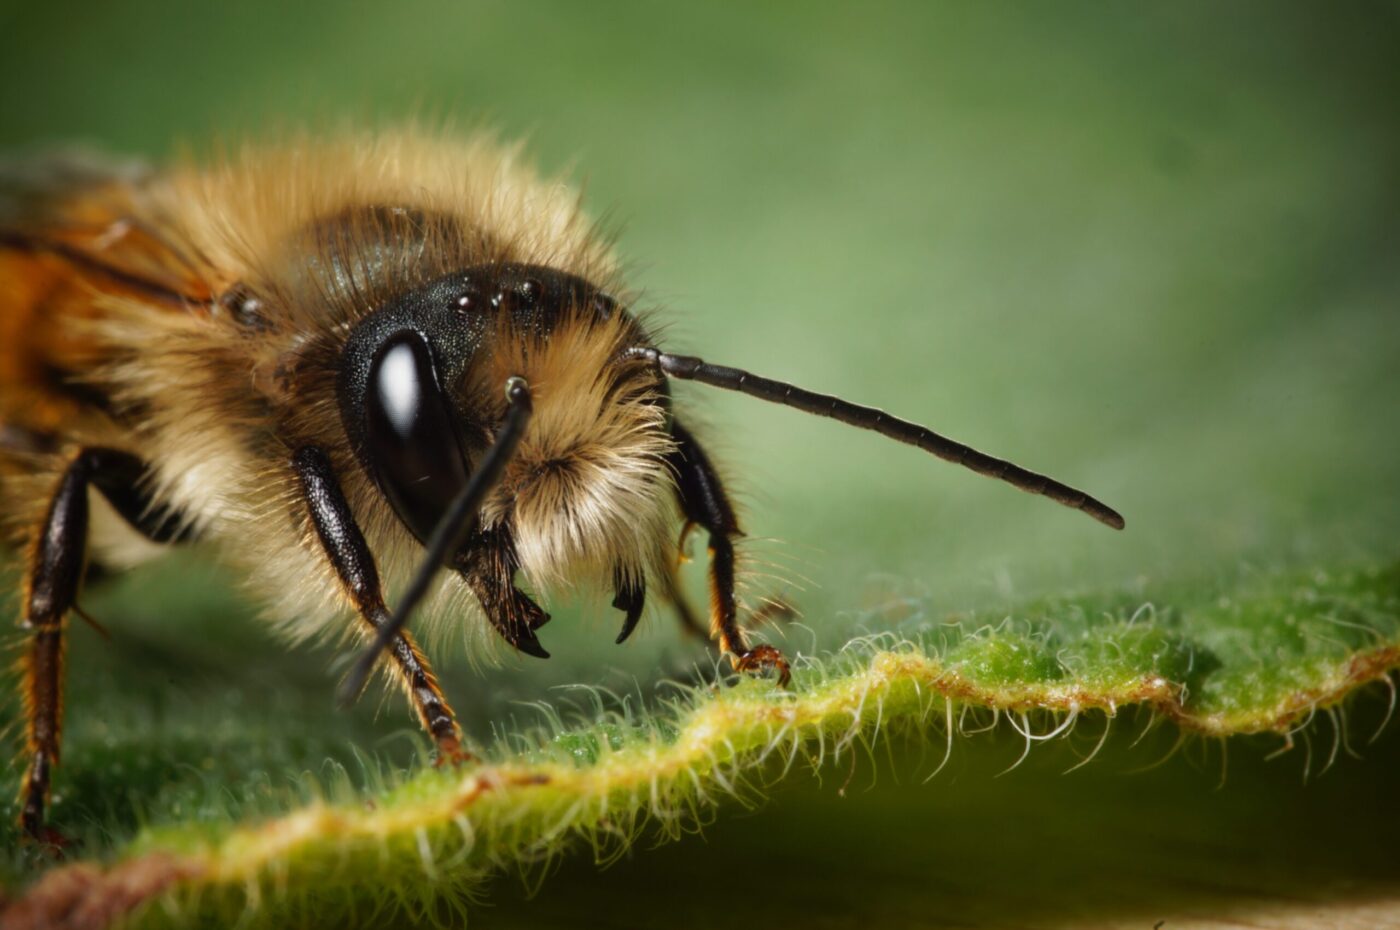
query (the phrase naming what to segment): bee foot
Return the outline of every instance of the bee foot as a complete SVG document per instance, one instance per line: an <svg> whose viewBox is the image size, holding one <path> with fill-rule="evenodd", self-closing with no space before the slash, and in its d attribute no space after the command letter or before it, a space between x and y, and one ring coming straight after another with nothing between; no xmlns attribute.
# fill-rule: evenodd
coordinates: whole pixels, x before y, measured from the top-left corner
<svg viewBox="0 0 1400 930"><path fill-rule="evenodd" d="M476 756L464 748L456 737L448 737L438 740L437 749L437 755L434 761L434 767L441 768L446 766L457 767L479 761Z"/></svg>
<svg viewBox="0 0 1400 930"><path fill-rule="evenodd" d="M41 826L36 833L26 833L23 841L38 857L53 861L63 861L67 859L70 852L81 845L78 841L48 826Z"/></svg>
<svg viewBox="0 0 1400 930"><path fill-rule="evenodd" d="M788 687L791 677L790 665L778 649L770 645L762 644L753 647L732 659L734 669L739 672L762 674L771 669L776 670L778 674L778 684L782 687Z"/></svg>

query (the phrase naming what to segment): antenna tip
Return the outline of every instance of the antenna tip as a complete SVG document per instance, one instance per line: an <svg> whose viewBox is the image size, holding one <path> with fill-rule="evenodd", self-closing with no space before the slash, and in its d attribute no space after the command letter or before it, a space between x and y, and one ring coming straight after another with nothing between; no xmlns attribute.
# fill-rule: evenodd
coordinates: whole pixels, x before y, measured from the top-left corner
<svg viewBox="0 0 1400 930"><path fill-rule="evenodd" d="M1125 526L1125 520L1123 516L1111 507L1091 497L1081 493L1082 500L1072 505L1106 526L1116 530L1123 530Z"/></svg>

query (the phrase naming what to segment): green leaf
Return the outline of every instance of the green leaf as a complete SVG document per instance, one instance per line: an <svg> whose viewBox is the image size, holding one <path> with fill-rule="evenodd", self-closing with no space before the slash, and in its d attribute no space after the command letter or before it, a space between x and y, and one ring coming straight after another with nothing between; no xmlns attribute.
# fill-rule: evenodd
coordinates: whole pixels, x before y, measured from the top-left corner
<svg viewBox="0 0 1400 930"><path fill-rule="evenodd" d="M110 643L73 622L63 760L55 781L52 822L81 841L66 865L37 861L16 843L13 801L0 827L9 927L36 901L86 903L63 919L98 926L129 908L134 924L382 925L401 915L500 926L1112 927L1394 925L1400 905L1396 726L1384 727L1392 703L1400 390L1400 266L1395 262L1400 22L1388 9L1340 10L1304 2L1128 4L625 4L359 3L129 4L14 3L0 15L0 146L76 141L157 159L176 146L302 122L394 124L423 110L525 137L547 170L576 166L592 213L626 218L618 249L671 347L875 405L1093 491L1129 518L1122 534L866 435L745 398L676 386L677 407L702 420L744 510L751 598L782 593L806 619L759 633L804 658L791 696L758 681L710 692L712 656L659 615L621 649L580 611L558 610L546 633L552 660L478 671L451 628L431 654L470 737L492 760L487 770L436 771L396 694L343 714L332 709L337 651L279 644L253 617L234 580L181 556L85 592L83 606L113 632ZM676 764L656 798L686 818L652 820L651 782L621 788L602 818L598 795L645 770L649 751ZM464 799L471 846L447 810ZM765 715L803 714L787 731Z"/></svg>
<svg viewBox="0 0 1400 930"><path fill-rule="evenodd" d="M1242 577L1232 587L1154 606L1135 593L1049 599L1002 617L954 616L853 640L836 654L803 657L789 691L757 679L689 689L649 710L616 708L581 724L514 733L481 764L446 770L424 768L393 787L315 799L283 815L249 822L223 816L144 828L103 871L82 864L56 870L31 890L21 908L136 910L132 925L344 925L386 907L423 920L447 920L464 911L482 879L500 871L537 869L542 862L584 849L603 862L660 838L675 839L737 802L754 803L812 771L833 771L894 739L904 752L922 743L954 750L957 734L983 729L1003 715L1030 752L1035 743L1088 726L1106 736L1113 722L1136 707L1187 732L1217 737L1270 731L1285 745L1317 714L1334 715L1354 689L1386 677L1400 661L1400 565Z"/></svg>

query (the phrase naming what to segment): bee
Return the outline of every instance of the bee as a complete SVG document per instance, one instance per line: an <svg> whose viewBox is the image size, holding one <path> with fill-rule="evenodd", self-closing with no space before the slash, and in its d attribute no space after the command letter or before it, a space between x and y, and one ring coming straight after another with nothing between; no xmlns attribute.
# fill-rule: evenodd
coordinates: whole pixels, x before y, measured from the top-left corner
<svg viewBox="0 0 1400 930"><path fill-rule="evenodd" d="M868 429L1081 511L1116 529L1123 518L1087 494L871 408L667 350L637 308L609 243L585 217L572 190L538 175L514 149L484 138L407 132L297 139L159 173L72 156L0 170L0 512L22 559L22 695L27 724L20 824L29 838L49 837L44 811L60 749L65 632L88 562L126 567L156 545L210 544L245 578L268 618L294 640L337 632L369 642L342 693L353 699L376 666L399 684L444 761L469 759L456 719L406 621L416 611L545 659L538 631L551 617L534 600L582 585L601 586L622 616L619 644L637 627L650 585L689 616L676 584L679 526L707 534L710 633L736 671L789 677L789 663L772 645L751 642L739 623L735 550L741 524L713 461L670 398L673 380L696 381ZM387 590L403 592L391 611Z"/></svg>

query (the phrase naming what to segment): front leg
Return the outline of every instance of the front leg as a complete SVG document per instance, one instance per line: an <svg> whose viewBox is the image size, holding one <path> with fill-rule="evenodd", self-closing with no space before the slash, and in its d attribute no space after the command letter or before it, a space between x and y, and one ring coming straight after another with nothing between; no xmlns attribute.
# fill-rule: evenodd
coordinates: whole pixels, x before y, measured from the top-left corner
<svg viewBox="0 0 1400 930"><path fill-rule="evenodd" d="M327 455L318 447L306 447L294 454L293 465L300 479L304 498L321 544L345 591L366 626L365 635L371 635L390 620L390 615L385 606L379 576L371 553L342 493ZM389 647L397 677L407 693L422 724L437 743L440 761L457 761L471 757L463 749L454 717L426 660L408 633L400 630Z"/></svg>
<svg viewBox="0 0 1400 930"><path fill-rule="evenodd" d="M729 655L736 671L759 671L770 668L777 670L780 685L786 686L791 678L789 664L776 647L764 644L749 647L737 622L737 607L735 593L735 565L733 539L742 534L728 496L708 457L690 432L677 421L672 422L672 437L677 447L667 460L677 477L677 492L682 510L687 520L705 529L709 534L710 578L712 634L718 638L721 650Z"/></svg>

